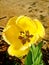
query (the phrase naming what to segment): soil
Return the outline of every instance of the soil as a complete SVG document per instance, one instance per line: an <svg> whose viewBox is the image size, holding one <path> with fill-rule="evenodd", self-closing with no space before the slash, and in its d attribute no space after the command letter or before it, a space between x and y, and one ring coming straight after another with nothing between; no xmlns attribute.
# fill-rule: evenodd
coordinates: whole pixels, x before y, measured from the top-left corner
<svg viewBox="0 0 49 65"><path fill-rule="evenodd" d="M46 65L49 65L49 0L0 0L0 65L4 64L3 65L5 64L5 65L7 65L7 64L9 65L10 64L11 65L13 64L13 62L18 61L19 62L20 61L21 64L21 60L19 59L18 58L15 60L15 56L13 61L13 57L10 56L5 54L7 54L7 49L9 45L7 45L7 43L3 40L3 38L2 38L2 31L6 25L8 21L11 17L13 17L13 16L20 16L20 15L25 15L25 16L28 16L31 17L32 19L35 19L36 18L40 20L45 28L45 32L46 33L45 36L43 40L44 41L44 44L42 48L42 53L43 53L43 59ZM11 58L9 59L9 57ZM7 60L6 62L5 60ZM11 62L12 64L10 64ZM6 57L6 56L8 56ZM7 63L6 63L7 62ZM9 64L8 64L9 63Z"/></svg>

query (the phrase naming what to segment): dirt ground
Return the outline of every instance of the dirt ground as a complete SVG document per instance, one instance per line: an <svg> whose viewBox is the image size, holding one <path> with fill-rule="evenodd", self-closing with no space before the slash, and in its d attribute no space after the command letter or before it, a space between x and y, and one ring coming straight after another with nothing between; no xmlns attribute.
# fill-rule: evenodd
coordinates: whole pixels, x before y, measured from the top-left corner
<svg viewBox="0 0 49 65"><path fill-rule="evenodd" d="M41 20L41 21L45 28L46 32L45 39L49 40L49 0L0 0L0 26L3 26L4 27L8 21L9 19L10 18L14 16L26 15L32 18L33 20L33 18L37 18L37 19ZM2 18L3 16L3 20Z"/></svg>
<svg viewBox="0 0 49 65"><path fill-rule="evenodd" d="M11 17L16 16L25 15L31 17L32 19L36 18L40 20L45 28L45 32L46 32L44 40L46 40L48 44L47 46L49 47L49 0L0 0L0 27L5 27L6 24ZM1 31L0 34L1 36Z"/></svg>

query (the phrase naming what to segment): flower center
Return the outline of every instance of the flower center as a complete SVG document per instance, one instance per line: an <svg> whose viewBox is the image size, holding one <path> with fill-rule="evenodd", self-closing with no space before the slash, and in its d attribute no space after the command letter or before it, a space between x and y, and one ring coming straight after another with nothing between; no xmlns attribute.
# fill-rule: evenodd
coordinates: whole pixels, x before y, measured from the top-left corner
<svg viewBox="0 0 49 65"><path fill-rule="evenodd" d="M28 32L30 31L24 31L26 32L20 31L20 36L17 38L20 39L23 44L27 43L25 42L30 42L30 38L32 38L34 36Z"/></svg>

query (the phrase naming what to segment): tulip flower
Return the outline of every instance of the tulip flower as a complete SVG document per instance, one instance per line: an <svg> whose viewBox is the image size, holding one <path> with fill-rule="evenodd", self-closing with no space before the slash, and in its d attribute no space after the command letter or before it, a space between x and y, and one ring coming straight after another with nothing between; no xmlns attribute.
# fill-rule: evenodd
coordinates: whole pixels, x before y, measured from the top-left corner
<svg viewBox="0 0 49 65"><path fill-rule="evenodd" d="M8 21L8 22L6 26L3 31L2 35L4 40L10 45L8 49L8 53L13 56L20 57L21 57L27 54L31 45L37 42L38 40L43 38L45 34L45 30L42 24L39 20L35 19L32 19L26 16L22 16L16 17L16 16L12 18Z"/></svg>

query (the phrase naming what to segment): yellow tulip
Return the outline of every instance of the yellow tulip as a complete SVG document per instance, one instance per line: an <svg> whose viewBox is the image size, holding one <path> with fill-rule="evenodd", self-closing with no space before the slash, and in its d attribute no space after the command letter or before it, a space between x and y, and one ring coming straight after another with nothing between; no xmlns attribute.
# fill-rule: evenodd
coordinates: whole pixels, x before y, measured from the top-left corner
<svg viewBox="0 0 49 65"><path fill-rule="evenodd" d="M8 53L13 56L20 57L26 55L28 53L29 49L30 46L38 41L39 39L44 37L45 33L44 27L43 26L39 20L35 19L32 20L32 19L26 16L21 16L17 18L16 16L12 18L8 21L8 22L6 26L3 31L3 34L2 35L5 41L10 45L8 49Z"/></svg>

